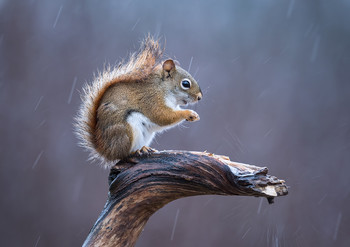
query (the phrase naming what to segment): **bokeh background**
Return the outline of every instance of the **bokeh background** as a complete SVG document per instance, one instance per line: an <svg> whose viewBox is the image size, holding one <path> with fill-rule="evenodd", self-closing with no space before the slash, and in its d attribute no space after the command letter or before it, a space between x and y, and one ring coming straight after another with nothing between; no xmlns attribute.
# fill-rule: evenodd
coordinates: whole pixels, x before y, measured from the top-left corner
<svg viewBox="0 0 350 247"><path fill-rule="evenodd" d="M114 64L139 47L140 42L148 32L166 42L166 54L176 59L198 79L204 93L203 101L193 107L201 117L200 122L184 124L158 136L152 146L157 149L176 149L208 151L226 155L235 161L269 167L269 173L285 180L290 187L288 196L276 199L272 206L260 198L209 196L186 198L171 203L153 215L139 238L138 246L350 246L350 1L247 0L227 1L192 1L90 0L86 1L0 0L0 7L0 194L0 237L2 246L80 246L100 213L107 198L107 171L87 161L87 153L77 146L72 123L80 103L79 89L107 64Z"/></svg>

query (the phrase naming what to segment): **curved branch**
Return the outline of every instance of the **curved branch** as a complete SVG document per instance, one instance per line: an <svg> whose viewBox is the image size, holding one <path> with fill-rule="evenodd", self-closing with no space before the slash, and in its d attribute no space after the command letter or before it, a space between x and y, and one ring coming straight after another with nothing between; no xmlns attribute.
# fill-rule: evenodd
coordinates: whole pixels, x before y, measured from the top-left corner
<svg viewBox="0 0 350 247"><path fill-rule="evenodd" d="M283 181L273 176L267 175L268 169L250 165L233 162L226 157L203 152L173 151L163 151L144 155L131 157L126 161L120 161L111 170L109 178L109 194L107 202L102 212L85 241L84 246L134 246L140 233L151 215L171 201L184 197L198 195L238 195L266 197L271 204L274 197L288 194L287 188Z"/></svg>

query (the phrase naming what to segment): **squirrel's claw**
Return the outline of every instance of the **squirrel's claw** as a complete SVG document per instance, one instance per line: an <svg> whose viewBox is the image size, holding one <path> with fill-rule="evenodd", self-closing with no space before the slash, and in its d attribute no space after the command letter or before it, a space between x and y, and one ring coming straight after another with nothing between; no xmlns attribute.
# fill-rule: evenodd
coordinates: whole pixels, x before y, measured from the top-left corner
<svg viewBox="0 0 350 247"><path fill-rule="evenodd" d="M142 148L137 150L130 155L133 156L140 156L138 157L145 155L147 155L158 151L150 147L144 146L143 146Z"/></svg>

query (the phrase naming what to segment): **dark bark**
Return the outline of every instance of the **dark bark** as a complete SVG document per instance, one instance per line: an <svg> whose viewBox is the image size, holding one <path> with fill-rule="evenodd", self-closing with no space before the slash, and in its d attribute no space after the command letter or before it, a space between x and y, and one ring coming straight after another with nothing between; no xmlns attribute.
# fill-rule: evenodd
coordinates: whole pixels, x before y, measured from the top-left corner
<svg viewBox="0 0 350 247"><path fill-rule="evenodd" d="M109 178L109 193L107 202L102 212L85 241L84 246L134 246L140 233L151 215L171 201L184 197L198 195L240 195L266 197L271 204L274 197L288 194L287 188L283 181L273 176L267 175L268 169L250 165L232 162L227 157L215 155L203 152L173 151L163 151L137 157L128 158L128 161L120 161L111 170Z"/></svg>

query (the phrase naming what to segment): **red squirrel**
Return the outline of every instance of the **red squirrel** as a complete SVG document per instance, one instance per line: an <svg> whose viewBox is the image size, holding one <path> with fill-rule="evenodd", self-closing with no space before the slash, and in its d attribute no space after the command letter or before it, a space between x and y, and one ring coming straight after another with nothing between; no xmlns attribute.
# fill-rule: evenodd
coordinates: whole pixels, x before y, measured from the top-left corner
<svg viewBox="0 0 350 247"><path fill-rule="evenodd" d="M156 133L179 124L182 120L195 121L200 119L198 114L192 110L179 108L182 106L199 101L202 97L202 92L197 82L190 74L175 63L172 59L162 60L163 51L160 46L159 42L148 36L142 43L139 52L132 54L127 62L113 68L108 68L97 76L92 83L84 86L82 96L82 103L75 122L76 132L82 146L90 151L90 158L101 160L105 167L109 167L119 160L127 158L131 154L139 150L143 153L151 150L149 146Z"/></svg>

